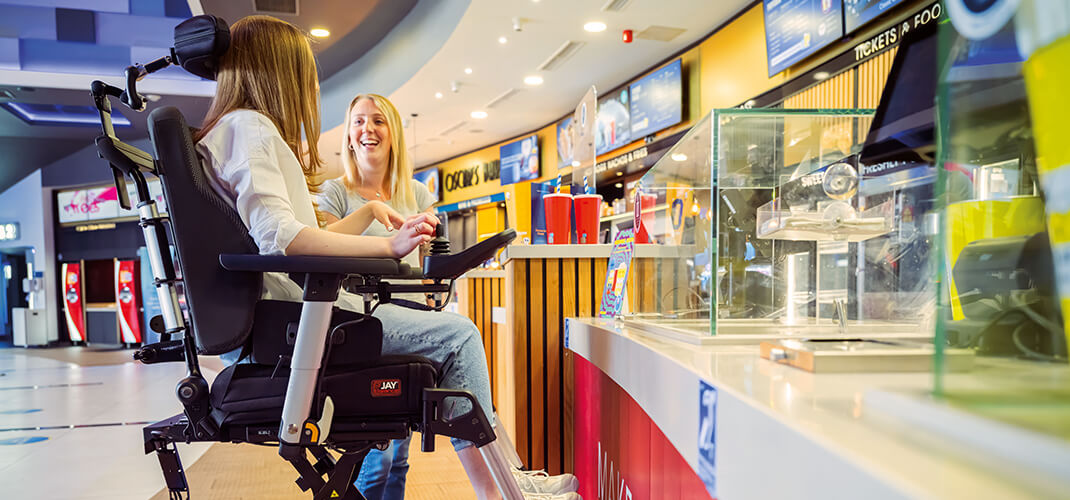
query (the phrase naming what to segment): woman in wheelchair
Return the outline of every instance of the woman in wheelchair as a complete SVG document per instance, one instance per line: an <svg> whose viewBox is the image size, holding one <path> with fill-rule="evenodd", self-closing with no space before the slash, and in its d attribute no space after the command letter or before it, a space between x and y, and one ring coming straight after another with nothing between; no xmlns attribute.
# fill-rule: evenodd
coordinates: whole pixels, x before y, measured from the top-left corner
<svg viewBox="0 0 1070 500"><path fill-rule="evenodd" d="M404 219L397 215L388 220L395 229L389 237L363 235L359 218L351 214L329 225L314 203L309 191L316 192L315 177L323 163L317 145L320 129L317 69L307 36L289 23L265 16L252 16L238 21L231 28L229 49L219 62L216 94L201 129L195 134L197 152L216 192L234 206L262 254L317 255L403 258L431 239L439 220L413 203L414 215ZM469 320L457 314L421 311L385 304L373 311L383 326L382 354L413 354L423 356L441 366L440 386L470 391L483 408L492 408L489 377L479 333ZM454 438L452 443L480 499L501 498L487 465L471 442ZM281 273L264 273L263 297L268 299L302 301L302 289ZM362 155L383 159L405 151L398 140L389 140L390 129L380 134L378 143L365 136L358 137ZM358 182L358 193L414 202L410 182L390 182L389 187ZM363 299L342 291L335 305L342 309L363 312ZM461 415L472 406L461 400L452 411ZM553 498L579 498L575 493ZM406 180L411 177L411 167L406 167Z"/></svg>
<svg viewBox="0 0 1070 500"><path fill-rule="evenodd" d="M393 103L386 98L375 94L361 94L353 98L346 111L347 132L343 137L341 148L344 176L324 182L315 198L326 220L328 230L389 238L404 221L422 212L429 212L435 200L426 186L413 180L413 169L404 140L401 117ZM357 480L357 487L368 500L403 500L411 437L392 441L387 450L372 449L366 456ZM573 475L553 476L519 474L517 479L522 490L532 493L563 493L576 491L578 483ZM414 268L421 267L418 252L414 251L401 259ZM405 294L401 298L421 302L425 299L418 294ZM456 354L483 356L483 351L465 350ZM462 360L466 366L478 366L479 360Z"/></svg>

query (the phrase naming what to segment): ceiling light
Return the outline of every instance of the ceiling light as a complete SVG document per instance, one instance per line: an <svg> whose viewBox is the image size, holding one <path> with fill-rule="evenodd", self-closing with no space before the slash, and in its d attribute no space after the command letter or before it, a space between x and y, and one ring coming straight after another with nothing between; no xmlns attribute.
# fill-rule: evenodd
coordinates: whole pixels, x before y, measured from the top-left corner
<svg viewBox="0 0 1070 500"><path fill-rule="evenodd" d="M607 27L605 23L601 22L593 21L587 23L583 25L584 30L588 32L595 33L605 31Z"/></svg>
<svg viewBox="0 0 1070 500"><path fill-rule="evenodd" d="M616 176L623 176L623 172L618 171L617 173L616 171Z"/></svg>
<svg viewBox="0 0 1070 500"><path fill-rule="evenodd" d="M821 72L818 72L813 75L814 79L819 80L824 80L830 77L830 76L829 72L823 71L819 71Z"/></svg>
<svg viewBox="0 0 1070 500"><path fill-rule="evenodd" d="M614 186L617 188L622 188L623 186L623 184L621 183L616 183Z"/></svg>
<svg viewBox="0 0 1070 500"><path fill-rule="evenodd" d="M488 114L484 111L478 110L470 113L470 116L475 119L482 119L487 118Z"/></svg>
<svg viewBox="0 0 1070 500"><path fill-rule="evenodd" d="M472 68L468 67L464 69L464 73L467 74L472 74L473 72Z"/></svg>
<svg viewBox="0 0 1070 500"><path fill-rule="evenodd" d="M541 85L543 82L543 78L538 75L529 75L524 78L524 83L532 86Z"/></svg>
<svg viewBox="0 0 1070 500"><path fill-rule="evenodd" d="M310 35L319 38L324 38L329 37L330 33L327 29L321 28L315 28L310 30Z"/></svg>
<svg viewBox="0 0 1070 500"><path fill-rule="evenodd" d="M683 153L675 153L671 155L671 159L678 162L682 162L687 161L688 157Z"/></svg>
<svg viewBox="0 0 1070 500"><path fill-rule="evenodd" d="M436 92L434 95L436 99L439 99L443 98L443 94L440 92Z"/></svg>
<svg viewBox="0 0 1070 500"><path fill-rule="evenodd" d="M499 44L506 44L508 40L507 39L505 36L500 36L498 39Z"/></svg>
<svg viewBox="0 0 1070 500"><path fill-rule="evenodd" d="M577 160L573 160L571 165L573 166L571 167L578 167L582 164Z"/></svg>

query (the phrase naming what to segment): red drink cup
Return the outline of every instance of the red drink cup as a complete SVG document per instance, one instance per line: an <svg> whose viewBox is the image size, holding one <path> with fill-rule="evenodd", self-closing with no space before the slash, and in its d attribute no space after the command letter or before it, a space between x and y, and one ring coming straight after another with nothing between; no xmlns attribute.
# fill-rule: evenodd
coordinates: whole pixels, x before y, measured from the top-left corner
<svg viewBox="0 0 1070 500"><path fill-rule="evenodd" d="M569 194L558 193L553 194L548 194L543 196L546 220L547 244L569 244L571 233L571 216L573 196Z"/></svg>
<svg viewBox="0 0 1070 500"><path fill-rule="evenodd" d="M635 235L635 243L640 244L651 243L651 233L654 229L656 215L653 209L657 200L657 195L650 193L640 193L637 201L639 205L636 208L636 214L639 215L639 226L636 230Z"/></svg>
<svg viewBox="0 0 1070 500"><path fill-rule="evenodd" d="M594 194L574 195L575 214L578 244L594 244L598 243L600 214L602 199L601 195Z"/></svg>

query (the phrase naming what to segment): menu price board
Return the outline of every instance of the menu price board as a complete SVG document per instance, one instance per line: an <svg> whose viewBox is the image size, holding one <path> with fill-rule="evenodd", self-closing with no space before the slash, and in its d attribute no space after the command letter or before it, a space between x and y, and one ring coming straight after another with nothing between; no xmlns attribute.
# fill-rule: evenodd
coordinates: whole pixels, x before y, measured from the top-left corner
<svg viewBox="0 0 1070 500"><path fill-rule="evenodd" d="M843 36L842 0L763 0L769 77L777 74Z"/></svg>
<svg viewBox="0 0 1070 500"><path fill-rule="evenodd" d="M540 169L538 138L535 134L526 138L501 146L499 150L500 154L500 182L502 186L538 178Z"/></svg>
<svg viewBox="0 0 1070 500"><path fill-rule="evenodd" d="M636 139L646 136L678 123L682 120L682 61L678 59L673 62L633 83L629 86L630 92L630 108L631 136Z"/></svg>
<svg viewBox="0 0 1070 500"><path fill-rule="evenodd" d="M849 34L878 16L889 10L902 2L904 0L843 0L844 8L844 12L845 32Z"/></svg>

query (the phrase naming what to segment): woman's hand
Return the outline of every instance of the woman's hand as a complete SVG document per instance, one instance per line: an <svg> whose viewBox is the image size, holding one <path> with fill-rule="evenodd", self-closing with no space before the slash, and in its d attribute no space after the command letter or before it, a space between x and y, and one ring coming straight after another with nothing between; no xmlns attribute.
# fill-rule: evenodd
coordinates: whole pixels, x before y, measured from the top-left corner
<svg viewBox="0 0 1070 500"><path fill-rule="evenodd" d="M439 223L438 218L428 213L422 213L413 216L403 222L397 234L390 238L390 246L395 258L402 258L410 253L421 244L428 242L434 238L435 228Z"/></svg>
<svg viewBox="0 0 1070 500"><path fill-rule="evenodd" d="M377 200L371 200L361 208L368 210L371 216L374 220L378 221L390 231L403 226L406 221L399 213L387 204Z"/></svg>

